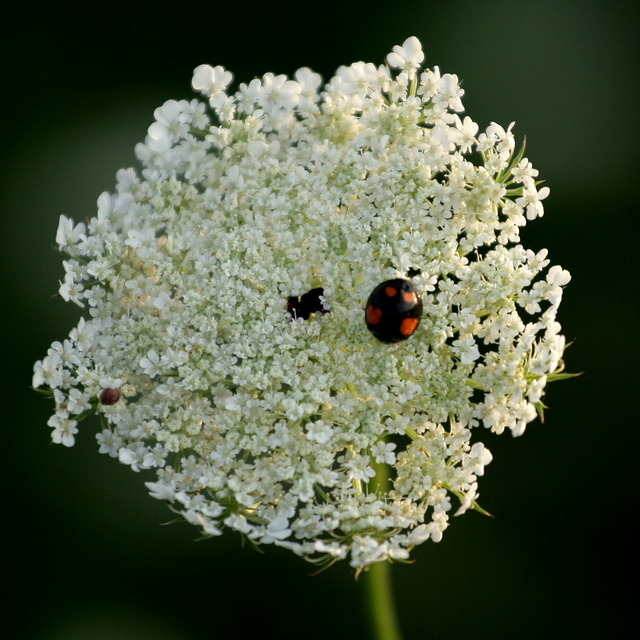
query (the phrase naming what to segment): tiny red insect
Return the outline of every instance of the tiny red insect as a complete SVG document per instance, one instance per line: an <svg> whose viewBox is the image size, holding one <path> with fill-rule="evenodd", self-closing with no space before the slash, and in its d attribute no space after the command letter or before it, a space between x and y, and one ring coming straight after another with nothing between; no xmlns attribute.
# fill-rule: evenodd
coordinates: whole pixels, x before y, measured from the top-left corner
<svg viewBox="0 0 640 640"><path fill-rule="evenodd" d="M99 395L99 402L103 405L110 406L115 404L120 400L121 394L120 389L106 388L101 391Z"/></svg>

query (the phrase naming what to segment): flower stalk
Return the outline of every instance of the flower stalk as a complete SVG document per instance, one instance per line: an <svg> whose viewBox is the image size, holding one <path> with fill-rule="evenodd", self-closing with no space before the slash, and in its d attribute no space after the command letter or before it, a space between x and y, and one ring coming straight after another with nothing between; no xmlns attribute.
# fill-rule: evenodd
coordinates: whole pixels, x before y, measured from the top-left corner
<svg viewBox="0 0 640 640"><path fill-rule="evenodd" d="M391 562L374 562L364 574L366 598L374 640L401 640L401 633L394 596L392 580ZM370 489L383 495L387 493L390 485L387 464L375 464L374 469L376 473L370 484Z"/></svg>
<svg viewBox="0 0 640 640"><path fill-rule="evenodd" d="M373 639L378 640L402 640L400 628L393 593L391 574L391 564L387 562L377 562L370 566L364 577L365 579L367 601L373 632Z"/></svg>

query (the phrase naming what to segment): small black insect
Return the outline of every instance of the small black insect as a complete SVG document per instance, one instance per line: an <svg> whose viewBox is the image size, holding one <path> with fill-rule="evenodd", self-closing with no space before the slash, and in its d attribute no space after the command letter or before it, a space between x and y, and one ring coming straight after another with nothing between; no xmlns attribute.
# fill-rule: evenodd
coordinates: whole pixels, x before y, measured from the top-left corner
<svg viewBox="0 0 640 640"><path fill-rule="evenodd" d="M324 292L324 288L318 287L307 292L301 296L292 296L288 298L287 305L287 310L294 319L299 318L306 320L313 314L319 312L323 314L329 313L329 310L323 308L323 305L320 299Z"/></svg>
<svg viewBox="0 0 640 640"><path fill-rule="evenodd" d="M415 332L420 322L423 308L422 302L414 286L410 281L403 279L392 279L379 284L373 291L368 299L365 311L365 319L368 330L378 339L384 342L393 343L405 340Z"/></svg>

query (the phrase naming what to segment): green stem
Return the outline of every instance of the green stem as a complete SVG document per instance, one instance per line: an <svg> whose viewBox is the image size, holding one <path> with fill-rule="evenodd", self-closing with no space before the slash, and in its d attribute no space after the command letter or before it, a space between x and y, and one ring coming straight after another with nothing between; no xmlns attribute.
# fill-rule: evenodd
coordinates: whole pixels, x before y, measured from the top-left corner
<svg viewBox="0 0 640 640"><path fill-rule="evenodd" d="M389 562L376 562L370 566L364 577L366 583L368 602L375 640L402 640L395 607L391 582L391 566Z"/></svg>
<svg viewBox="0 0 640 640"><path fill-rule="evenodd" d="M393 594L393 590L391 578L391 563L385 562L374 562L364 574L368 605L375 640L402 640ZM387 494L389 487L388 465L373 463L376 475L371 484L371 489L376 490L380 494Z"/></svg>

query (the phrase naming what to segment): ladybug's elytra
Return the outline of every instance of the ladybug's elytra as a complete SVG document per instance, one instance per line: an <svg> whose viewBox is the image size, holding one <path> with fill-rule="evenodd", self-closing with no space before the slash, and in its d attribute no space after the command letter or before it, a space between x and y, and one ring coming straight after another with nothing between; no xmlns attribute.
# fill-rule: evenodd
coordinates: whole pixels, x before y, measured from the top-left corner
<svg viewBox="0 0 640 640"><path fill-rule="evenodd" d="M378 339L384 342L393 343L405 340L413 334L419 325L423 307L422 302L414 286L410 281L403 279L392 279L379 284L373 291L368 299L365 311L365 319L368 330Z"/></svg>

